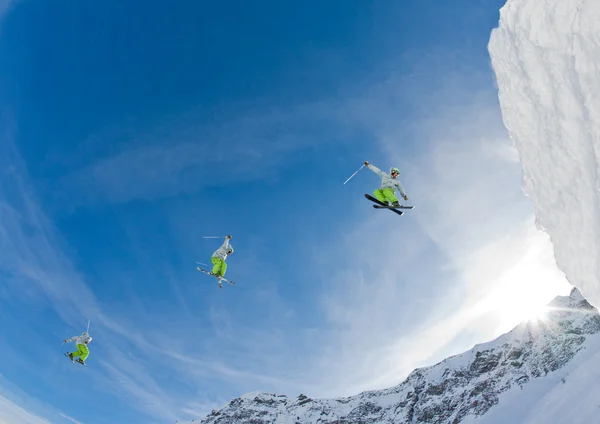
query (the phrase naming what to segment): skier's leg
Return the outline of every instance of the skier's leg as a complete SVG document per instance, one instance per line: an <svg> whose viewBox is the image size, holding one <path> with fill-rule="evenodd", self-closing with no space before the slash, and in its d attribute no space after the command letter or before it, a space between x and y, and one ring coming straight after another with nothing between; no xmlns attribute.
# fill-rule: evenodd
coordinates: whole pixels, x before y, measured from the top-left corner
<svg viewBox="0 0 600 424"><path fill-rule="evenodd" d="M222 278L225 274L227 269L227 263L224 261L222 261L220 275Z"/></svg>
<svg viewBox="0 0 600 424"><path fill-rule="evenodd" d="M223 261L220 258L216 257L212 257L211 262L212 260L213 266L212 271L211 271L213 275L218 275L220 272L222 264Z"/></svg>
<svg viewBox="0 0 600 424"><path fill-rule="evenodd" d="M71 353L74 358L82 355L81 346L83 345L77 344L76 343L77 350Z"/></svg>
<svg viewBox="0 0 600 424"><path fill-rule="evenodd" d="M386 188L382 190L384 198L392 203L398 203L398 201L397 197L396 197L393 189L389 188Z"/></svg>
<svg viewBox="0 0 600 424"><path fill-rule="evenodd" d="M374 193L374 197L377 198L380 202L387 203L386 197L383 189L378 189L373 192Z"/></svg>
<svg viewBox="0 0 600 424"><path fill-rule="evenodd" d="M83 361L85 361L89 355L89 349L86 345L82 344L78 346L80 353L80 359Z"/></svg>

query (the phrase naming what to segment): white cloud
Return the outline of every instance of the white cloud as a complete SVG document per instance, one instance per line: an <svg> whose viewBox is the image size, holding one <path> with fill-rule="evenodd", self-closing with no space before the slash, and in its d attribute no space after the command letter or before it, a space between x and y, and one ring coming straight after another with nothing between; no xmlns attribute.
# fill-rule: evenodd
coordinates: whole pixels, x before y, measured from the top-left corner
<svg viewBox="0 0 600 424"><path fill-rule="evenodd" d="M0 422L3 424L62 424L67 422L59 418L76 423L78 422L72 418L37 399L26 394L16 386L0 375Z"/></svg>
<svg viewBox="0 0 600 424"><path fill-rule="evenodd" d="M2 423L7 424L50 424L50 422L34 414L29 412L2 396L0 396L0 415L2 418Z"/></svg>
<svg viewBox="0 0 600 424"><path fill-rule="evenodd" d="M183 116L141 131L117 130L90 138L73 158L73 162L91 162L68 174L60 182L58 189L62 190L66 202L94 202L98 201L125 202L135 199L152 199L196 190L201 187L211 186L216 187L238 181L241 174L245 182L275 176L283 164L293 161L293 154L316 145L324 141L343 143L345 139L336 131L336 137L327 137L332 131L332 123L337 121L339 111L328 103L316 103L292 107L287 110L262 110L258 113L252 112L235 112L246 114L225 118L209 126L195 124L208 113L201 109L191 111ZM126 145L115 153L107 152L103 155L98 153L99 145ZM89 152L93 153L94 158L87 158Z"/></svg>
<svg viewBox="0 0 600 424"><path fill-rule="evenodd" d="M63 413L60 413L59 415L66 420L71 422L75 424L81 424L83 423Z"/></svg>
<svg viewBox="0 0 600 424"><path fill-rule="evenodd" d="M180 408L182 404L182 398L176 399L160 387L158 383L153 379L148 371L147 365L142 365L140 358L128 358L124 356L115 355L111 362L100 359L100 363L118 384L113 385L112 389L117 394L127 393L137 401L135 407L149 415L159 419L173 421L180 417Z"/></svg>

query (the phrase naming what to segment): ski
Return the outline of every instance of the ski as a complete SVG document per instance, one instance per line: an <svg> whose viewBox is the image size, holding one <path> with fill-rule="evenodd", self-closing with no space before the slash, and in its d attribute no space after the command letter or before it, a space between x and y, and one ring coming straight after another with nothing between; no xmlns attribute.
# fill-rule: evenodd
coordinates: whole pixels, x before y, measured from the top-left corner
<svg viewBox="0 0 600 424"><path fill-rule="evenodd" d="M222 288L221 280L222 281L224 281L230 284L234 285L236 284L235 282L222 277L221 278L219 281L219 287ZM205 270L199 267L197 267L198 270L206 274L218 279L219 278L212 274L211 275L210 271Z"/></svg>
<svg viewBox="0 0 600 424"><path fill-rule="evenodd" d="M377 209L386 209L384 208L391 209L407 209L409 210L414 208L414 206L410 206L402 205L396 206L386 205L388 206L378 205L377 204L372 206Z"/></svg>
<svg viewBox="0 0 600 424"><path fill-rule="evenodd" d="M369 194L364 194L367 199L372 201L376 203L376 205L372 205L375 207L379 205L383 208L388 209L392 211L401 216L405 213L404 212L394 207L392 207L381 202L377 199Z"/></svg>
<svg viewBox="0 0 600 424"><path fill-rule="evenodd" d="M377 203L377 204L372 206L375 208L385 208L404 209L412 209L416 206L410 205L402 205L396 206L386 205L382 203L375 198L371 196L366 194L365 197L368 199L373 201Z"/></svg>

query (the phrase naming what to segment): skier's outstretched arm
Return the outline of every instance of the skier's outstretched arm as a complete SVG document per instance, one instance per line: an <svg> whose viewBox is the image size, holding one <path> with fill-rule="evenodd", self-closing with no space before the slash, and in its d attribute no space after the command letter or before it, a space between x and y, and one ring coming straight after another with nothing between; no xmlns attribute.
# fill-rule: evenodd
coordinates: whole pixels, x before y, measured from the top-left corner
<svg viewBox="0 0 600 424"><path fill-rule="evenodd" d="M68 343L73 341L79 336L75 336L68 339L66 339L62 342L67 343Z"/></svg>
<svg viewBox="0 0 600 424"><path fill-rule="evenodd" d="M395 182L398 189L402 196L405 200L408 200L408 196L407 196L405 191L401 183L399 183L401 182L396 180Z"/></svg>
<svg viewBox="0 0 600 424"><path fill-rule="evenodd" d="M365 163L366 167L375 173L382 177L387 176L387 174L379 169L379 168L373 165L371 165L367 160Z"/></svg>
<svg viewBox="0 0 600 424"><path fill-rule="evenodd" d="M222 246L222 248L226 248L229 247L229 241L231 238L231 236L229 235L227 236L226 236L225 240Z"/></svg>

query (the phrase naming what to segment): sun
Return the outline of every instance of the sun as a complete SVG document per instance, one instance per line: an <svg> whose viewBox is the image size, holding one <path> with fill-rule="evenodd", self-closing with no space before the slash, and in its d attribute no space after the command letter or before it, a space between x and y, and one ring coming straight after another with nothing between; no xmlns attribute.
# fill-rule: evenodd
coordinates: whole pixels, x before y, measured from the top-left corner
<svg viewBox="0 0 600 424"><path fill-rule="evenodd" d="M531 305L529 309L524 312L525 320L530 321L547 321L549 309L548 306L541 304L543 305Z"/></svg>
<svg viewBox="0 0 600 424"><path fill-rule="evenodd" d="M499 328L503 331L508 331L523 322L539 323L544 322L548 319L548 314L550 309L546 304L526 298L514 298L508 297L504 299L497 295L493 297L493 303L488 306L490 311L494 311L499 320Z"/></svg>

